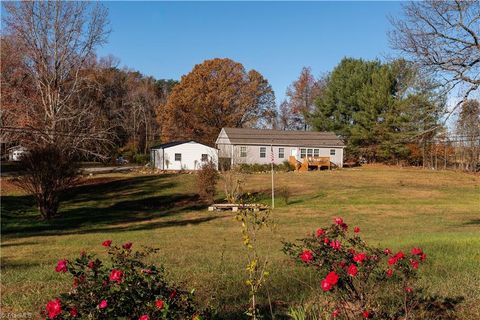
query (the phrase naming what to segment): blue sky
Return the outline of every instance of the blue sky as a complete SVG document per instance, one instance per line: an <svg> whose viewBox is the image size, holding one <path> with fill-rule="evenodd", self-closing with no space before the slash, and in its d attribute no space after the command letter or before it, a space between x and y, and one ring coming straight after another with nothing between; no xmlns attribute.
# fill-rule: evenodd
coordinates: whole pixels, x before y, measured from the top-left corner
<svg viewBox="0 0 480 320"><path fill-rule="evenodd" d="M272 85L278 101L283 99L287 87L298 75L303 66L310 66L316 76L329 71L345 56L369 59L380 58L393 54L388 44L387 31L391 28L386 15L400 15L401 7L398 2L129 2L103 2L108 8L112 31L108 44L98 50L100 56L111 54L119 58L122 66L126 66L157 78L169 78L178 79L192 69L194 65L215 57L228 57L243 64L248 69L255 69L264 75Z"/></svg>

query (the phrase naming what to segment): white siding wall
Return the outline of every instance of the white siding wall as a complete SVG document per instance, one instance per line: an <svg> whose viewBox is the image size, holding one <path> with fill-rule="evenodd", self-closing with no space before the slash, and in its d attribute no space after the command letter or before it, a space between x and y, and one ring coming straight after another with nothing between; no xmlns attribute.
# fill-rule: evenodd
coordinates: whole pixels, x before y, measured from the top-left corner
<svg viewBox="0 0 480 320"><path fill-rule="evenodd" d="M273 146L274 160L274 164L280 164L289 159L289 156L296 154L297 159L301 161L301 149L319 149L319 156L324 157L330 157L331 162L335 163L339 167L343 166L343 147L323 147L319 148L307 147ZM234 153L234 163L238 164L242 163L255 164L267 164L271 162L271 147L268 145L249 145L247 146L235 145L233 149ZM260 147L266 147L266 154L264 158L260 158ZM241 157L241 147L246 147L246 157ZM279 159L279 149L284 148L284 157ZM330 150L335 150L335 155L330 155ZM226 149L231 148L231 145L224 145Z"/></svg>
<svg viewBox="0 0 480 320"><path fill-rule="evenodd" d="M234 159L234 163L239 164L243 163L254 164L267 164L271 163L271 149L270 145L250 145L246 146L234 145L234 152L235 156ZM273 146L274 164L281 164L285 161L288 160L292 149L297 149L297 148L285 146ZM241 157L241 150L242 146L246 148L246 157ZM265 149L265 157L260 157L260 150L263 146ZM279 149L283 147L284 153L283 159L279 157Z"/></svg>
<svg viewBox="0 0 480 320"><path fill-rule="evenodd" d="M213 161L218 169L218 152L216 149L194 142L190 142L163 149L155 149L155 166L160 169L167 170L198 170L201 165L201 154L207 154L209 159ZM181 161L175 161L175 154L181 154ZM164 159L161 158L164 154Z"/></svg>

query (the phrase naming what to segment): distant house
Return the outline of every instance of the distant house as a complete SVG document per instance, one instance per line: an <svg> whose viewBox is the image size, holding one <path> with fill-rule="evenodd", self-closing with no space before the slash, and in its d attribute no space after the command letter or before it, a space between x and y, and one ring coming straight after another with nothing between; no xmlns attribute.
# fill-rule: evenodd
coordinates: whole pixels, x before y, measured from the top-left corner
<svg viewBox="0 0 480 320"><path fill-rule="evenodd" d="M8 157L10 161L20 161L22 156L26 154L28 151L28 149L22 146L16 146L14 147L13 147L8 150L9 156L10 157Z"/></svg>
<svg viewBox="0 0 480 320"><path fill-rule="evenodd" d="M202 164L208 161L212 161L218 168L218 150L203 144L202 144L192 140L188 141L177 141L158 145L151 148L151 160L152 166L161 170L198 170Z"/></svg>
<svg viewBox="0 0 480 320"><path fill-rule="evenodd" d="M220 133L216 141L216 145L219 151L219 158L225 158L230 159L231 165L244 163L251 164L266 164L271 163L273 157L274 164L280 164L286 161L300 165L306 160L318 160L327 161L327 167L333 166L342 167L344 150L345 146L342 140L332 132L288 131L242 128L223 128ZM306 169L309 170L308 163Z"/></svg>

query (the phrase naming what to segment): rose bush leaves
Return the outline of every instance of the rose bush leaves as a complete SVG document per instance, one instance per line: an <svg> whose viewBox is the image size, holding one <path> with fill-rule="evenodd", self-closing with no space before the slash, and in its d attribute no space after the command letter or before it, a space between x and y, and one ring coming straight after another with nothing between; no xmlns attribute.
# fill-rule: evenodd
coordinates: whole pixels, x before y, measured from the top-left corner
<svg viewBox="0 0 480 320"><path fill-rule="evenodd" d="M93 255L82 252L80 256L73 260L59 260L55 268L55 272L68 273L73 277L72 289L68 292L60 294L60 296L48 302L42 313L47 319L76 319L80 318L97 319L139 319L143 320L158 319L202 319L200 314L193 302L193 292L187 292L168 282L165 278L165 268L143 262L146 256L158 250L147 248L142 251L132 251L132 242L127 242L120 247L112 245L112 240L106 240L101 244L107 248L110 261L108 265Z"/></svg>

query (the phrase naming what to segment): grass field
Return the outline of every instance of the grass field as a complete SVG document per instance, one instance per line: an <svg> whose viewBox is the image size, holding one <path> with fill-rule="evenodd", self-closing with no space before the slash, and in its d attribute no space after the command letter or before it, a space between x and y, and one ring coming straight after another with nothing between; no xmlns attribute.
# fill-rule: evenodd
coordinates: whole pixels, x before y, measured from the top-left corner
<svg viewBox="0 0 480 320"><path fill-rule="evenodd" d="M200 303L214 307L227 319L237 319L249 299L243 283L245 258L240 227L229 213L211 213L196 199L194 175L158 175L115 174L88 178L85 183L67 195L61 209L63 216L50 223L37 220L31 197L22 194L6 181L2 180L1 302L3 312L31 312L35 314L48 299L71 285L71 279L52 271L59 258L72 258L85 249L103 255L100 243L106 238L116 242L133 241L136 248L145 245L161 248L160 254L152 259L166 266L172 279L179 281L187 288L195 288ZM318 282L307 271L292 264L281 251L281 239L294 240L319 227L329 224L333 216L342 216L347 223L359 226L370 244L408 250L415 245L422 247L428 256L427 263L420 270L422 284L435 294L465 298L460 307L464 319L480 319L480 177L456 172L441 172L380 166L368 166L357 169L302 173L277 173L275 179L278 187L288 187L292 194L288 206L281 197L276 197L276 209L272 212L276 223L275 233L265 234L261 241L261 251L271 262L272 275L267 285L268 293L275 306L281 307L289 303L302 301L318 289ZM246 175L244 190L261 193L262 201L268 203L269 174ZM261 303L266 304L265 293Z"/></svg>

